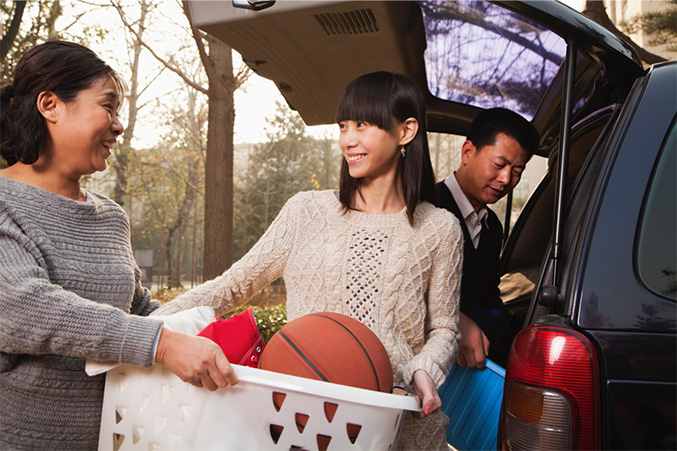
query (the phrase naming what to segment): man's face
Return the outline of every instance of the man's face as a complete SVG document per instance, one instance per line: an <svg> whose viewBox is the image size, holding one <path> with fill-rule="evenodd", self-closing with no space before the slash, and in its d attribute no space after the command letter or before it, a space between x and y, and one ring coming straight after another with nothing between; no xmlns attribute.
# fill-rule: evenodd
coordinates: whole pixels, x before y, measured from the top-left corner
<svg viewBox="0 0 677 451"><path fill-rule="evenodd" d="M486 205L495 203L509 192L518 184L528 159L528 154L515 140L502 133L498 133L495 144L486 146L479 150L469 140L464 143L462 152L463 176L461 187L473 206L477 210Z"/></svg>

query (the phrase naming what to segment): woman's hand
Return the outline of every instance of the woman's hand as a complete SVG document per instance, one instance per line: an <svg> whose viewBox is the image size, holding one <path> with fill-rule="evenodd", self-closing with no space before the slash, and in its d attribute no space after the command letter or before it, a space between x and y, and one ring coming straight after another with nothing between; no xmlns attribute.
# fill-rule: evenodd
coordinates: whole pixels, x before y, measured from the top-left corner
<svg viewBox="0 0 677 451"><path fill-rule="evenodd" d="M413 413L414 416L418 418L422 418L430 414L436 413L441 407L441 400L431 378L427 372L419 368L414 374L412 382L412 386L415 393L419 398L421 402L422 412Z"/></svg>
<svg viewBox="0 0 677 451"><path fill-rule="evenodd" d="M231 385L236 385L239 381L235 373L220 347L209 339L176 332L163 328L161 334L156 355L156 362L164 364L182 380L198 387L204 387L211 391Z"/></svg>

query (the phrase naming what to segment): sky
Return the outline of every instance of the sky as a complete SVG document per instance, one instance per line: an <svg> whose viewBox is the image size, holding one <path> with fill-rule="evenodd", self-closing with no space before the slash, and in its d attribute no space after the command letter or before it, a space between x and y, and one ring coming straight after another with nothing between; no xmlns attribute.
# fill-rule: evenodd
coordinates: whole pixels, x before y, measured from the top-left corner
<svg viewBox="0 0 677 451"><path fill-rule="evenodd" d="M235 96L236 115L235 122L235 135L234 140L236 143L247 142L260 142L264 140L265 136L264 129L261 125L261 121L264 119L266 114L271 115L275 110L277 101L283 102L284 100L278 89L272 81L259 76L253 73L243 89L236 91ZM236 58L240 58L238 54Z"/></svg>
<svg viewBox="0 0 677 451"><path fill-rule="evenodd" d="M276 108L276 101L286 103L273 81L252 73L243 90L235 91L235 106L236 114L234 143L243 143L261 142L266 140L265 131L262 125L267 117L271 117ZM330 137L336 135L338 138L338 126L333 125L307 127L308 134L318 137L323 137L327 132ZM235 56L239 62L241 58L239 54Z"/></svg>

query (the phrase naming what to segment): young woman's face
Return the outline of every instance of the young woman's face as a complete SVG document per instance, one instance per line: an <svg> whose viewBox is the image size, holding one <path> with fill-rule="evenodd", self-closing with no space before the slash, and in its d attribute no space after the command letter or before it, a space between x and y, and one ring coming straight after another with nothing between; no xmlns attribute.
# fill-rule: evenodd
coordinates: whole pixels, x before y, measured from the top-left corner
<svg viewBox="0 0 677 451"><path fill-rule="evenodd" d="M339 123L340 132L339 141L339 146L348 165L351 177L355 178L376 179L380 177L394 178L399 160L401 157L398 133L392 134L376 126L363 121L346 120Z"/></svg>
<svg viewBox="0 0 677 451"><path fill-rule="evenodd" d="M51 149L54 154L52 162L58 165L67 176L77 177L105 170L107 165L106 161L111 154L110 150L116 141L116 137L122 133L123 127L117 116L117 111L119 100L119 94L115 84L111 78L106 76L99 79L89 88L80 92L74 101L62 104L58 119L50 128Z"/></svg>

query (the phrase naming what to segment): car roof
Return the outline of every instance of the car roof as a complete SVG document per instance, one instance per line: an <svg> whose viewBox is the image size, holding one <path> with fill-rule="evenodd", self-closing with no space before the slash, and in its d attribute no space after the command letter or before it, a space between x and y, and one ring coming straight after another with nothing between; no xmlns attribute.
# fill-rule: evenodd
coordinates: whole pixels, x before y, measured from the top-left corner
<svg viewBox="0 0 677 451"><path fill-rule="evenodd" d="M487 107L502 106L516 110L532 121L541 134L543 151L558 138L564 73L562 69L567 43L574 43L577 49L574 118L582 118L596 108L622 101L636 77L643 72L642 64L632 48L616 36L566 5L553 1L505 1L487 2L468 0L446 2L432 1L268 1L239 0L232 2L192 1L189 5L192 23L232 47L257 74L273 80L291 108L296 110L308 125L333 124L337 101L346 83L361 75L381 69L407 75L418 83L426 99L428 130L465 135L474 116ZM257 11L235 7L237 2L267 7Z"/></svg>

